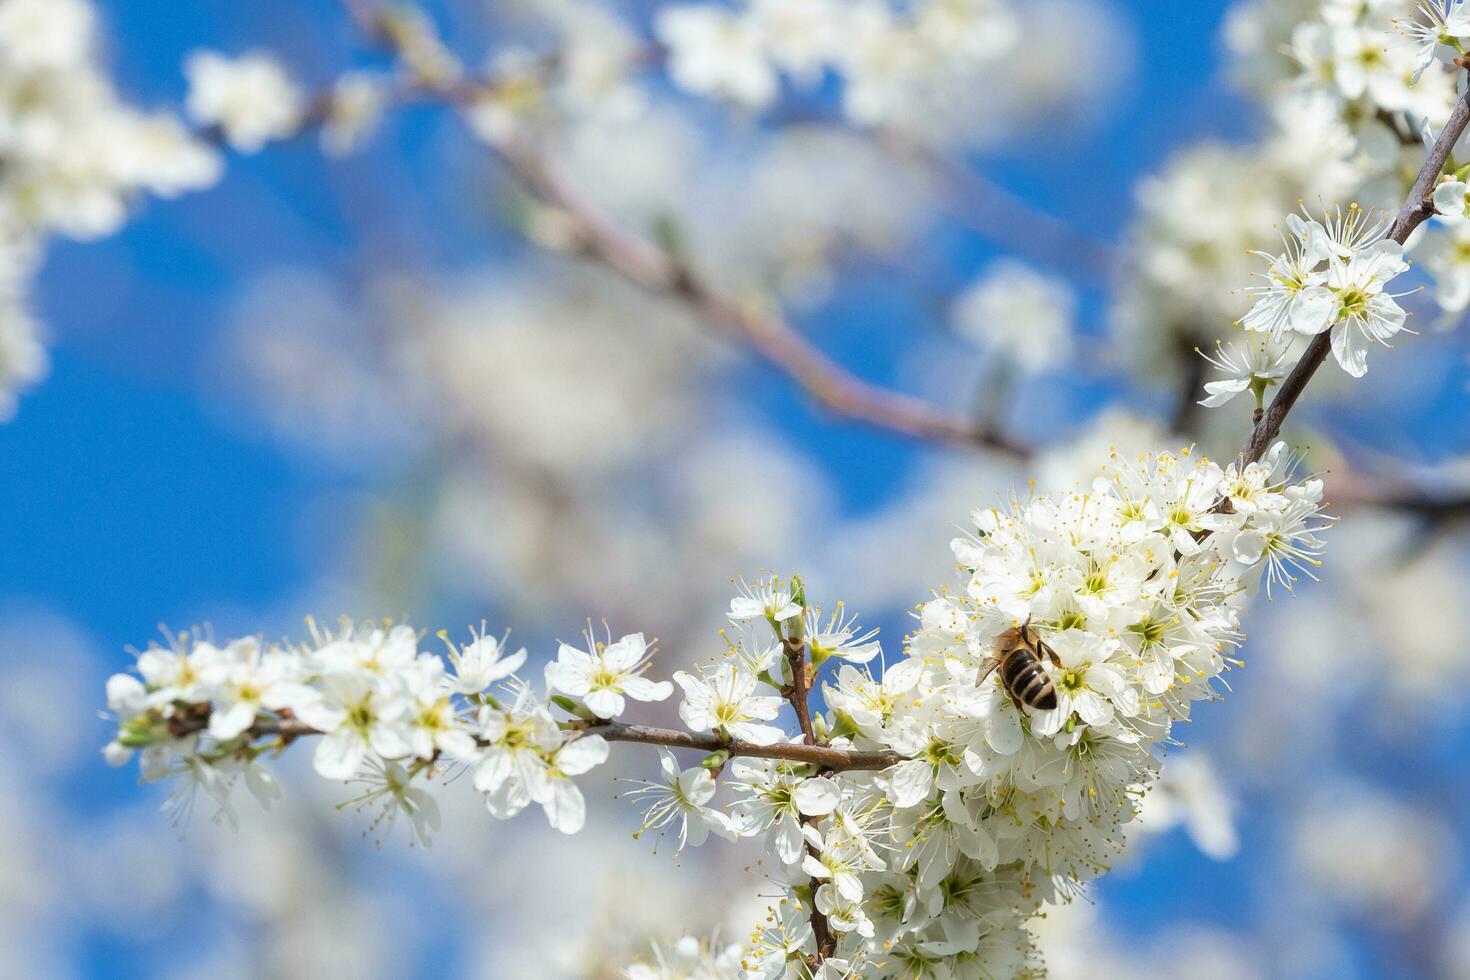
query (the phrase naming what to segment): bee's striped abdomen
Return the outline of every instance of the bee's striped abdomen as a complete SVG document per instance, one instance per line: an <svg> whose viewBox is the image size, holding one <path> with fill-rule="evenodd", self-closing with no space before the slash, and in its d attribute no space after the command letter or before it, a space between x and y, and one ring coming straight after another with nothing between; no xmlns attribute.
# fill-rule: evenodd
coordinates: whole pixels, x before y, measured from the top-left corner
<svg viewBox="0 0 1470 980"><path fill-rule="evenodd" d="M1058 706L1056 690L1048 672L1037 656L1025 646L1015 646L1006 653L1000 665L1001 680L1006 689L1018 702L1040 710L1049 710Z"/></svg>

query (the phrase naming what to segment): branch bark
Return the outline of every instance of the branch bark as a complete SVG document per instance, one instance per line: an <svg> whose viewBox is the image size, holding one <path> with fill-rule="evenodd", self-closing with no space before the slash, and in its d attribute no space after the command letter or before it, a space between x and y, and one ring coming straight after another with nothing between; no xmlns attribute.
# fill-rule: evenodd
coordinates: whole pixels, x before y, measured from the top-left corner
<svg viewBox="0 0 1470 980"><path fill-rule="evenodd" d="M783 691L795 710L806 746L817 747L817 740L810 713L807 671L807 647L802 632L802 619L798 616L795 621L795 635L782 634L781 639L783 650L791 670L792 680L791 686ZM811 895L810 921L817 950L812 967L835 954L836 942L826 917L817 906L816 894L819 884L816 880L809 880ZM812 857L820 859L820 852L808 841L804 847ZM812 819L802 815L802 824L812 824Z"/></svg>
<svg viewBox="0 0 1470 980"><path fill-rule="evenodd" d="M737 739L725 741L714 735L618 723L587 725L585 730L615 742L634 742L703 750L709 752L725 750L733 757L777 759L812 764L824 770L836 772L885 769L904 761L906 757L890 750L862 751L802 743L782 743L763 745Z"/></svg>
<svg viewBox="0 0 1470 980"><path fill-rule="evenodd" d="M836 772L885 769L906 759L892 750L867 751L804 743L780 743L765 745L738 739L726 740L716 735L613 722L574 722L576 730L589 734L597 734L611 742L629 742L699 750L704 752L727 751L731 757L775 759L814 765L824 770ZM324 733L294 718L262 717L245 732L253 739L278 735L288 741ZM176 738L205 731L211 714L207 710L175 715L169 722L169 732Z"/></svg>

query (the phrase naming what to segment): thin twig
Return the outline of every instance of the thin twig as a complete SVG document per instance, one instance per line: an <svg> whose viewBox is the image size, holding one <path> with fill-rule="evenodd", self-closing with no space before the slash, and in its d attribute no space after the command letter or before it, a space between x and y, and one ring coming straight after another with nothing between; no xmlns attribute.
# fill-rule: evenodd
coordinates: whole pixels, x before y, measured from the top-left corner
<svg viewBox="0 0 1470 980"><path fill-rule="evenodd" d="M571 725L577 732L600 735L608 741L648 744L713 752L724 751L731 757L774 759L807 764L835 772L886 769L906 759L894 751L863 751L831 746L800 743L780 743L764 745L739 739L725 739L717 735L611 722L575 722ZM324 734L297 719L288 717L261 717L245 732L251 739L278 736L288 740ZM168 728L174 738L206 731L211 711L196 710L170 718ZM477 739L482 747L489 744Z"/></svg>
<svg viewBox="0 0 1470 980"><path fill-rule="evenodd" d="M1335 479L1329 487L1333 503L1337 507L1369 507L1397 511L1412 515L1434 524L1470 518L1470 489L1449 487L1437 490L1401 481L1387 481L1350 477L1345 479Z"/></svg>
<svg viewBox="0 0 1470 980"><path fill-rule="evenodd" d="M814 747L818 745L810 713L807 668L807 648L802 631L803 621L798 617L791 633L784 632L777 626L784 652L791 670L792 683L782 691L794 708L805 744ZM835 954L836 942L824 913L818 907L815 895L820 883L810 879L811 897L810 921L817 950L813 966ZM819 860L821 852L808 840L805 845L808 854ZM801 822L809 825L815 821L803 814Z"/></svg>
<svg viewBox="0 0 1470 980"><path fill-rule="evenodd" d="M1093 284L1106 285L1114 280L1126 264L1116 245L1089 235L1061 219L1034 208L1029 202L955 159L898 132L885 130L874 134L879 144L896 157L919 166L936 176L949 213L987 239L1037 263L1073 271Z"/></svg>
<svg viewBox="0 0 1470 980"><path fill-rule="evenodd" d="M765 304L744 303L723 295L684 262L651 241L620 226L574 187L552 160L521 133L511 131L492 146L537 198L556 208L568 220L579 252L600 262L644 289L681 300L703 319L751 348L805 389L814 400L835 414L918 440L984 447L1019 458L1030 456L1031 449L986 422L976 422L917 397L868 382L852 374L805 338L776 310ZM498 80L494 77L464 77L436 85L443 100L465 110L497 92ZM383 29L385 9L380 0L343 0L356 24L370 40L393 47L392 33ZM435 86L435 81L423 79L419 86Z"/></svg>
<svg viewBox="0 0 1470 980"><path fill-rule="evenodd" d="M1456 142L1470 122L1470 88L1456 104L1446 124L1427 157L1404 204L1388 232L1389 239L1402 245L1416 228L1433 214L1431 194ZM1315 373L1330 353L1332 329L1315 336L1301 359L1282 385L1261 419L1254 427L1241 453L1242 464L1258 461L1278 435L1286 417Z"/></svg>
<svg viewBox="0 0 1470 980"><path fill-rule="evenodd" d="M921 398L878 386L854 376L796 331L778 311L731 299L718 292L694 270L652 242L617 225L602 210L576 190L557 165L521 134L508 134L494 145L501 157L538 198L556 208L568 220L577 253L596 260L642 288L681 300L708 322L747 345L799 384L820 404L839 415L920 440L983 446L1017 457L1028 457L1031 448L1014 440L989 423L970 421Z"/></svg>
<svg viewBox="0 0 1470 980"><path fill-rule="evenodd" d="M642 743L703 750L708 752L725 751L732 757L776 759L815 765L822 769L835 772L856 771L879 771L905 761L907 757L891 750L863 751L803 743L781 743L762 745L738 739L725 740L716 735L617 723L587 725L586 731L600 734L609 741Z"/></svg>

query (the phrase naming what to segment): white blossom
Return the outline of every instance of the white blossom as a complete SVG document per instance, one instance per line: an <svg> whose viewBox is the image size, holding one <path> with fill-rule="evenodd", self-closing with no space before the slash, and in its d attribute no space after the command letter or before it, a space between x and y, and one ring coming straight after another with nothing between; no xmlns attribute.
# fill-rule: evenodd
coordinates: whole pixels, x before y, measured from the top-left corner
<svg viewBox="0 0 1470 980"><path fill-rule="evenodd" d="M267 651L257 640L247 639L230 644L202 672L202 684L214 707L209 720L208 732L216 739L227 740L238 736L253 724L262 709L276 711L300 704L310 696L300 681L306 675L300 658L278 651Z"/></svg>
<svg viewBox="0 0 1470 980"><path fill-rule="evenodd" d="M1331 349L1340 366L1353 377L1362 377L1367 371L1367 349L1374 344L1388 345L1388 341L1404 328L1406 315L1393 294L1384 291L1385 284L1408 269L1401 244L1382 237L1386 222L1369 218L1355 206L1331 216L1326 225L1313 220L1288 219L1287 251L1273 259L1267 286L1253 288L1259 299L1241 323L1249 330L1266 331L1279 342L1287 330L1311 336L1330 330Z"/></svg>
<svg viewBox="0 0 1470 980"><path fill-rule="evenodd" d="M431 845L431 836L441 828L441 816L439 806L431 792L413 783L415 772L391 761L372 760L363 772L347 782L365 787L359 795L344 802L341 806L361 809L376 806L379 812L373 823L373 828L385 827L390 828L400 814L409 820L411 838L426 847Z"/></svg>
<svg viewBox="0 0 1470 980"><path fill-rule="evenodd" d="M481 631L469 644L457 649L451 647L449 656L454 672L451 683L458 694L475 695L481 693L492 684L514 674L526 661L528 654L524 648L505 656L504 642L485 634Z"/></svg>
<svg viewBox="0 0 1470 980"><path fill-rule="evenodd" d="M1219 407L1230 402L1236 395L1249 390L1256 395L1257 405L1261 404L1267 391L1282 381L1294 366L1294 360L1271 335L1247 340L1239 344L1231 343L1228 347L1217 342L1217 353L1213 356L1200 351L1202 357L1225 376L1205 382L1204 387L1208 397L1198 403L1205 407Z"/></svg>
<svg viewBox="0 0 1470 980"><path fill-rule="evenodd" d="M412 751L406 719L409 707L408 699L364 670L334 670L323 675L320 696L297 706L296 713L304 722L325 733L314 752L314 768L325 779L345 780L357 775L369 759L370 752L386 759L402 758Z"/></svg>
<svg viewBox="0 0 1470 980"><path fill-rule="evenodd" d="M759 27L746 16L713 5L666 6L659 11L656 24L657 34L670 50L669 72L676 84L694 94L725 98L753 108L761 108L773 101L778 89L778 78L770 63Z"/></svg>
<svg viewBox="0 0 1470 980"><path fill-rule="evenodd" d="M1027 372L1037 373L1063 365L1070 357L1076 300L1065 280L1039 272L1016 260L1000 259L991 263L982 277L967 289L954 306L952 315L956 330L967 338L993 351L1006 361Z"/></svg>
<svg viewBox="0 0 1470 980"><path fill-rule="evenodd" d="M751 587L741 583L742 594L732 599L727 616L734 621L739 621L764 618L777 622L782 622L802 614L803 608L777 580L764 580Z"/></svg>
<svg viewBox="0 0 1470 980"><path fill-rule="evenodd" d="M642 788L630 791L626 795L644 808L643 830L662 831L677 822L678 845L676 854L687 845L701 846L712 831L725 837L732 836L731 822L726 814L709 806L716 792L715 778L707 767L699 766L681 770L675 757L668 749L660 748L660 779L656 781L637 781Z"/></svg>
<svg viewBox="0 0 1470 980"><path fill-rule="evenodd" d="M680 717L692 731L722 731L729 736L762 744L770 744L782 737L781 728L764 723L778 716L783 702L779 696L757 694L758 680L754 675L732 663L723 663L711 669L702 669L697 676L681 670L672 676L684 693L684 699L679 708Z"/></svg>
<svg viewBox="0 0 1470 980"><path fill-rule="evenodd" d="M1447 313L1460 313L1470 307L1470 221L1460 221L1441 229L1433 229L1426 234L1417 251L1423 265L1434 277L1434 293L1436 302Z"/></svg>
<svg viewBox="0 0 1470 980"><path fill-rule="evenodd" d="M189 82L187 109L192 118L204 125L218 126L229 144L244 153L257 153L269 142L289 137L297 131L305 111L304 98L281 65L269 54L257 52L231 59L211 51L196 51L187 58L184 70Z"/></svg>
<svg viewBox="0 0 1470 980"><path fill-rule="evenodd" d="M720 946L713 941L705 943L691 936L684 936L667 949L655 943L652 952L652 962L639 962L626 967L621 974L622 980L744 980L745 975L741 961L742 949L737 945Z"/></svg>
<svg viewBox="0 0 1470 980"><path fill-rule="evenodd" d="M546 680L549 687L582 700L596 716L606 719L616 718L623 712L627 698L643 702L662 701L672 693L673 685L666 681L651 681L641 675L650 666L651 648L641 633L625 635L615 642L601 644L594 639L589 628L586 637L589 650L581 650L564 643L560 645L557 661L546 666Z"/></svg>
<svg viewBox="0 0 1470 980"><path fill-rule="evenodd" d="M1415 6L1416 17L1395 20L1400 31L1412 46L1416 57L1416 67L1411 80L1413 84L1419 83L1426 69L1437 60L1448 63L1464 53L1463 41L1470 37L1470 12L1465 9L1463 0L1423 0Z"/></svg>

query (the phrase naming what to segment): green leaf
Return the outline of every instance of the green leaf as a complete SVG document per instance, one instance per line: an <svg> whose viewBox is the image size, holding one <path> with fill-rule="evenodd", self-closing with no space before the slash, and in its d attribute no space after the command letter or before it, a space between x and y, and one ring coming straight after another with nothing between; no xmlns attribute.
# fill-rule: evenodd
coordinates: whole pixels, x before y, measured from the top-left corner
<svg viewBox="0 0 1470 980"><path fill-rule="evenodd" d="M584 705L568 697L559 695L551 695L550 700L559 707L581 719L589 721L598 720L596 715Z"/></svg>

